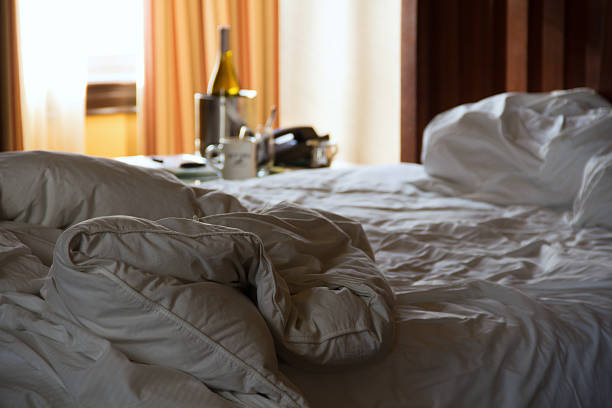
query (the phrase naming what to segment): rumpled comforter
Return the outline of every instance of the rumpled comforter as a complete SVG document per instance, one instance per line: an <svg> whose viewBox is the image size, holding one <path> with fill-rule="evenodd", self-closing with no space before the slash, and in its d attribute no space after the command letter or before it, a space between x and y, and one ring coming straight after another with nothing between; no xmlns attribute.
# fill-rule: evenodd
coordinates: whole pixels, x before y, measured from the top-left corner
<svg viewBox="0 0 612 408"><path fill-rule="evenodd" d="M278 356L294 366L312 370L343 369L381 357L394 343L393 293L377 268L370 245L359 223L340 216L287 203L248 212L227 194L198 192L195 207L193 218L171 217L154 220L129 215L99 216L78 222L65 229L5 221L2 237L5 263L0 278L0 314L1 370L0 400L19 406L162 406L179 393L171 405L188 406L203 402L207 406L228 405L305 407L309 404L300 391L279 371ZM40 260L53 261L49 268Z"/></svg>
<svg viewBox="0 0 612 408"><path fill-rule="evenodd" d="M396 341L390 354L381 360L339 372L312 373L281 362L281 370L304 392L313 406L324 408L341 406L364 407L607 407L612 397L612 282L612 230L598 227L574 227L571 212L524 205L502 206L460 197L450 185L431 179L420 165L402 164L330 170L310 170L244 182L220 181L212 185L234 195L251 208L289 198L305 206L314 205L348 216L362 223L375 253L378 265L395 294Z"/></svg>
<svg viewBox="0 0 612 408"><path fill-rule="evenodd" d="M43 295L52 308L67 319L106 339L132 360L188 372L214 389L246 394L261 394L283 406L307 406L300 394L279 372L274 345L276 341L279 354L296 365L319 366L342 366L366 361L389 348L393 338L392 294L377 270L364 234L350 222L351 230L314 211L291 205L282 205L257 213L222 214L195 220L172 218L155 222L129 217L106 217L89 220L70 228L60 236L47 283L43 288ZM360 249L353 241L366 246Z"/></svg>
<svg viewBox="0 0 612 408"><path fill-rule="evenodd" d="M85 156L32 152L0 155L0 219L0 246L0 400L19 406L298 406L308 404L317 407L498 406L607 407L612 397L612 234L609 176L612 166L608 128L612 125L612 107L587 89L527 96L508 93L440 115L426 133L425 166L403 164L338 170L319 169L239 182L223 181L206 184L207 190L187 187L168 176ZM396 335L391 343L388 319L392 320Z"/></svg>

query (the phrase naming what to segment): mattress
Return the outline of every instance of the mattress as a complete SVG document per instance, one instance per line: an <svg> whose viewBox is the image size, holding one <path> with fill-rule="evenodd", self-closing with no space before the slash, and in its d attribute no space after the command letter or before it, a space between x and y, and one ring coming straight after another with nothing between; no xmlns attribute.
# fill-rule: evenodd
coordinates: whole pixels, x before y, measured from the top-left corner
<svg viewBox="0 0 612 408"><path fill-rule="evenodd" d="M377 262L395 294L398 329L397 341L390 355L378 362L346 371L327 373L301 371L286 365L282 369L317 407L352 406L369 407L444 406L605 406L612 395L612 360L609 356L612 336L612 231L602 228L575 229L571 223L571 211L562 211L528 205L498 205L461 197L448 185L429 176L421 165L401 164L362 167L340 170L329 169L307 170L243 182L219 181L214 186L235 195L245 204L254 208L286 200L339 213L362 223L375 253Z"/></svg>
<svg viewBox="0 0 612 408"><path fill-rule="evenodd" d="M540 94L501 94L436 116L425 131L423 164L397 164L302 170L245 181L210 181L191 188L163 170L144 169L107 159L44 151L0 153L0 406L35 407L125 406L304 407L609 406L612 394L612 149L608 136L612 126L612 106L589 89Z"/></svg>

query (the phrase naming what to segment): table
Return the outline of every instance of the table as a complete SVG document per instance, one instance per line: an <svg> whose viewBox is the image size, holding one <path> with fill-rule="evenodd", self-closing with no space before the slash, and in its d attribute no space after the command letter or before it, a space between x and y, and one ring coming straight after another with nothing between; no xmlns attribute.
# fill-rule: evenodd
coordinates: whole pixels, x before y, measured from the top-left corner
<svg viewBox="0 0 612 408"><path fill-rule="evenodd" d="M186 184L191 185L197 185L203 182L219 179L221 174L215 169L206 163L205 159L198 155L190 154L179 154L177 155L166 155L144 156L145 155L116 157L115 160L140 167L162 169L167 171L173 174Z"/></svg>

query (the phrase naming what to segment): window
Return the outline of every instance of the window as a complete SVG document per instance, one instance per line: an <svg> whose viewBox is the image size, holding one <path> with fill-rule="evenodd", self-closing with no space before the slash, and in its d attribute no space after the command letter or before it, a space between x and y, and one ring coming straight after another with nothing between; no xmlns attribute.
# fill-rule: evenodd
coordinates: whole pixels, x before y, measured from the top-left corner
<svg viewBox="0 0 612 408"><path fill-rule="evenodd" d="M143 0L87 0L87 31L86 35L87 63L87 111L88 115L95 114L126 112L134 112L136 108L136 83L140 82L142 68L143 46Z"/></svg>
<svg viewBox="0 0 612 408"><path fill-rule="evenodd" d="M142 0L88 0L87 15L87 33L88 83L136 83L139 79L143 49Z"/></svg>

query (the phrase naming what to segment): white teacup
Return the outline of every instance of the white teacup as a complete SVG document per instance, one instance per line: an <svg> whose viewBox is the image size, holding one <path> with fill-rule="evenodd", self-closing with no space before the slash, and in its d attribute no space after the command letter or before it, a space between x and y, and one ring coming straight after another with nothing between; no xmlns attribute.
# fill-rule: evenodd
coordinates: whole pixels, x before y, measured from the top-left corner
<svg viewBox="0 0 612 408"><path fill-rule="evenodd" d="M255 177L257 173L256 143L250 138L241 138L236 137L221 139L219 144L207 146L205 153L207 161L211 166L221 172L223 179L243 179Z"/></svg>

